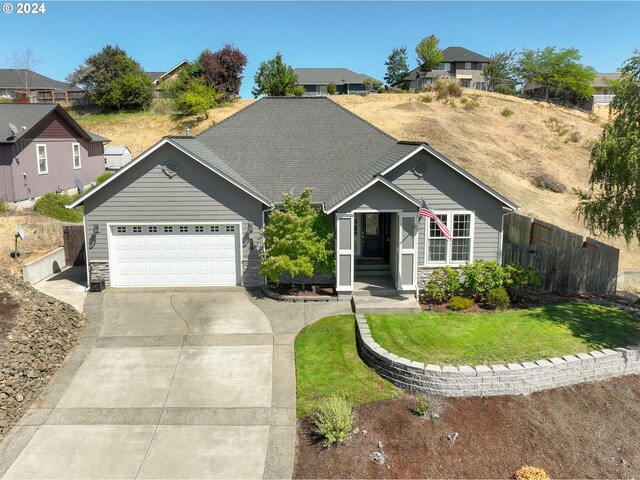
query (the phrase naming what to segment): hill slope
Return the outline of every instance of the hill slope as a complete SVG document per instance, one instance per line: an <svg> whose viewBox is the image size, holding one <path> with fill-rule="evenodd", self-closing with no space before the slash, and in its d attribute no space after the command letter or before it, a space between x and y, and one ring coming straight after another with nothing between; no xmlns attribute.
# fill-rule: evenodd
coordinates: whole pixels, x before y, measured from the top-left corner
<svg viewBox="0 0 640 480"><path fill-rule="evenodd" d="M586 114L562 107L486 92L464 90L464 96L475 98L479 105L468 112L457 99L455 106L434 100L429 103L421 102L421 94L400 94L357 96L332 96L334 101L399 139L424 141L501 193L521 205L521 212L558 225L568 230L585 235L589 233L574 213L578 198L571 192L574 187L586 188L590 172L588 161L590 142L598 138L602 128ZM160 139L163 135L184 134L184 125L177 124L169 115L139 114L135 115L97 116L76 117L85 128L112 139L112 145L127 145L136 156ZM640 247L634 245L629 249L622 239L600 239L621 249L620 270L640 270ZM209 120L191 128L191 133L196 134L251 103L251 100L243 100L211 112ZM532 177L539 174L547 174L567 186L566 193L555 193L538 188L532 184ZM510 109L514 113L508 117L502 116L503 109Z"/></svg>

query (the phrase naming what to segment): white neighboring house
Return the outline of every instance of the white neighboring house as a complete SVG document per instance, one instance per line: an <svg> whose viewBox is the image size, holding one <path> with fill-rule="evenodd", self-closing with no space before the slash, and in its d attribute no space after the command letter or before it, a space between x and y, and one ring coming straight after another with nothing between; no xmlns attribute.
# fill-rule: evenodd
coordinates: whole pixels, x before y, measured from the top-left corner
<svg viewBox="0 0 640 480"><path fill-rule="evenodd" d="M105 165L105 169L110 171L114 171L119 169L129 163L132 159L132 155L130 150L125 146L109 146L104 148Z"/></svg>

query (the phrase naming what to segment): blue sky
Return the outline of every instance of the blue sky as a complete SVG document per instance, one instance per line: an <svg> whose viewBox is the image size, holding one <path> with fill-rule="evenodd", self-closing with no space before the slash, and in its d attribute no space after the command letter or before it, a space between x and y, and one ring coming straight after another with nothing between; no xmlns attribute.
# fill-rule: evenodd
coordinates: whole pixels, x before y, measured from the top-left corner
<svg viewBox="0 0 640 480"><path fill-rule="evenodd" d="M119 2L47 1L46 13L36 15L0 14L0 40L3 47L0 57L0 67L9 68L8 59L11 52L31 48L39 60L34 70L61 81L89 55L101 49L106 44L119 44L148 71L159 71L168 69L183 59L193 59L205 48L217 49L226 43L234 43L250 58L241 90L242 97L249 98L255 72L260 62L271 58L279 50L287 63L295 67L344 67L382 79L385 72L384 62L393 47L405 45L410 53L410 67L416 66L413 50L420 39L432 33L439 37L442 47L462 46L486 55L511 48L577 47L583 55L582 61L602 72L615 71L640 43L640 3L631 2L280 2Z"/></svg>

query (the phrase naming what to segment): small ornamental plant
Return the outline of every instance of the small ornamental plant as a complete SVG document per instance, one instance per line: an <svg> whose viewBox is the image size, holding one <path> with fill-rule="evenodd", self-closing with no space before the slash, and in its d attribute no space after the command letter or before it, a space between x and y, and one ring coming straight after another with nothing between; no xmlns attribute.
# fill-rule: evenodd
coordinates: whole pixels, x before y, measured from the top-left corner
<svg viewBox="0 0 640 480"><path fill-rule="evenodd" d="M504 309L508 307L510 303L508 293L503 287L499 287L491 290L487 293L486 298L486 303L489 308L494 309Z"/></svg>
<svg viewBox="0 0 640 480"><path fill-rule="evenodd" d="M428 412L431 407L431 404L426 398L418 396L416 400L416 405L414 409L414 413L419 416L427 416Z"/></svg>
<svg viewBox="0 0 640 480"><path fill-rule="evenodd" d="M466 310L474 306L474 300L458 296L454 296L449 301L447 305L448 308L454 311Z"/></svg>
<svg viewBox="0 0 640 480"><path fill-rule="evenodd" d="M315 432L324 438L323 446L329 447L336 443L342 443L350 439L353 425L355 421L355 413L352 407L344 398L336 396L332 396L322 400L319 404L317 412L314 419L315 427Z"/></svg>

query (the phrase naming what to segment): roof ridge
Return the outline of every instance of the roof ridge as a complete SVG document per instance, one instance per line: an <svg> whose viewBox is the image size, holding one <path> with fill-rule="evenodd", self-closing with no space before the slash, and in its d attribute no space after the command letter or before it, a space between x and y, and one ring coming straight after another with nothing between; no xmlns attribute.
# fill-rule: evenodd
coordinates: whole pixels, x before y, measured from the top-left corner
<svg viewBox="0 0 640 480"><path fill-rule="evenodd" d="M398 139L394 137L380 128L372 124L372 123L357 115L355 113L333 100L328 97L311 97L314 98L319 98L324 99L333 103L346 112L357 119L361 122L366 124L388 137L398 143Z"/></svg>

